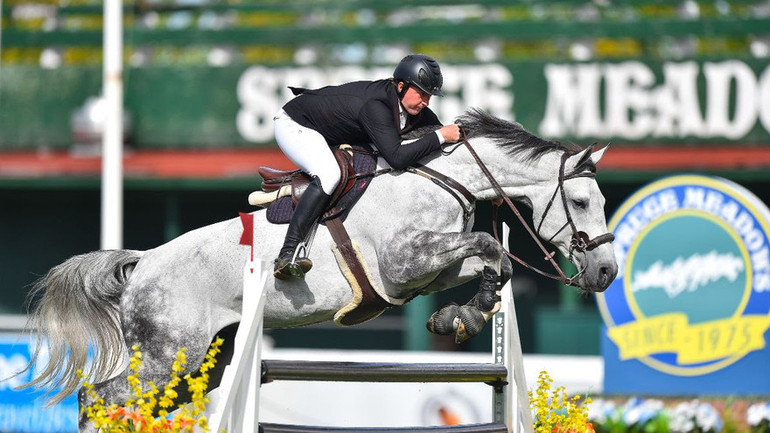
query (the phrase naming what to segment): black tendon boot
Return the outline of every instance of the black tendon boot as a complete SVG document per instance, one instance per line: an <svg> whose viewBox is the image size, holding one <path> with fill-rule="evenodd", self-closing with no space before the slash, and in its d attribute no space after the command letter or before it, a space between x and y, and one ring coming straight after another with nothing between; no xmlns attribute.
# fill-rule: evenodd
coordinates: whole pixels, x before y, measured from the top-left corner
<svg viewBox="0 0 770 433"><path fill-rule="evenodd" d="M301 278L312 268L312 262L307 258L299 258L293 261L294 254L300 242L304 241L316 221L321 215L332 197L324 192L319 179L315 176L301 196L290 222L284 243L274 264L274 276L278 279L285 280L295 277Z"/></svg>

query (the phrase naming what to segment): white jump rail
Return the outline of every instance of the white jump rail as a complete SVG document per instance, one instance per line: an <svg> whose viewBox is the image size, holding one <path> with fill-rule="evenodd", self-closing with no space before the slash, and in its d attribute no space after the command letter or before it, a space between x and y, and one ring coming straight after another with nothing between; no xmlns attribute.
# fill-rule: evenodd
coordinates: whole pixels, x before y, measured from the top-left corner
<svg viewBox="0 0 770 433"><path fill-rule="evenodd" d="M219 387L219 397L211 406L207 412L210 431L219 432L224 428L228 432L254 433L258 430L259 408L259 393L261 381L261 353L263 329L263 314L265 302L264 286L268 275L269 267L265 262L248 260L244 269L244 279L243 301L241 322L235 337L233 358L226 368Z"/></svg>
<svg viewBox="0 0 770 433"><path fill-rule="evenodd" d="M262 320L265 301L264 287L270 268L269 263L249 260L244 269L243 318L236 334L233 358L221 381L218 398L213 400L207 413L210 431L219 432L224 429L229 432L256 433L305 433L325 431L342 432L393 432L402 431L467 433L488 432L531 433L533 429L517 323L510 282L503 287L501 310L493 318L493 363L383 363L267 360L261 360ZM340 427L322 427L259 423L259 392L261 384L274 380L350 381L371 382L485 382L493 387L493 423L439 427L394 427L385 428L363 427L350 428ZM508 227L503 225L504 240L508 238Z"/></svg>

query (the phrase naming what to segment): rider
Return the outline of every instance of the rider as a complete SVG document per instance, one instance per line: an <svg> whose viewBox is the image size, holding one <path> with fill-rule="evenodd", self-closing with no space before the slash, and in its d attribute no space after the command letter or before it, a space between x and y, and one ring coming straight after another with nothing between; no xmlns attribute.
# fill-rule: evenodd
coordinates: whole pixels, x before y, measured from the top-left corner
<svg viewBox="0 0 770 433"><path fill-rule="evenodd" d="M441 149L442 143L454 143L460 139L460 128L454 124L442 127L437 117L427 106L432 95L442 96L441 90L443 79L439 65L433 58L420 54L411 54L402 59L395 69L392 78L373 81L360 81L312 90L291 88L297 97L288 102L274 117L275 138L281 150L298 167L312 177L312 181L302 195L290 222L284 243L274 264L274 276L279 279L288 279L294 276L303 276L313 265L307 257L297 258L296 251L299 244L304 241L316 221L329 203L332 194L340 180L339 168L330 147L342 144L371 143L378 149L379 153L392 168L402 170L434 151ZM409 130L433 124L440 128L407 145L401 145L400 136Z"/></svg>

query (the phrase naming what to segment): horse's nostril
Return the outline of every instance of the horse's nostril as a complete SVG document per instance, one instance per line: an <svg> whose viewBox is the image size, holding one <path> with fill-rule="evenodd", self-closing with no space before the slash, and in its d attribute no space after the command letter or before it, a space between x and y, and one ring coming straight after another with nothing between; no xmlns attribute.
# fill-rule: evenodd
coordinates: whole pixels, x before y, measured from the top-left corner
<svg viewBox="0 0 770 433"><path fill-rule="evenodd" d="M599 274L602 285L609 285L613 281L615 277L618 269L614 266L601 266L599 269Z"/></svg>

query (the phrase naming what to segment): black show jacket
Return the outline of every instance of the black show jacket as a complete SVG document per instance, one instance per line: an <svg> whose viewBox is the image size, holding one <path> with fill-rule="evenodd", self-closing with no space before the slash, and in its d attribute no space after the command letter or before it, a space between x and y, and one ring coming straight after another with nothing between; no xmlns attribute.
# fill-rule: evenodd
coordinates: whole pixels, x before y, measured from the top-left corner
<svg viewBox="0 0 770 433"><path fill-rule="evenodd" d="M417 116L408 115L405 128L401 131L399 119L399 101L396 86L390 79L373 81L358 81L336 86L329 86L313 90L291 88L298 96L287 103L283 108L292 119L301 125L313 129L322 135L330 146L342 144L374 144L391 167L400 170L413 164L430 153L441 148L437 135L432 132L407 145L401 145L401 135L413 129L433 125L439 128L441 124L436 115L426 106Z"/></svg>

